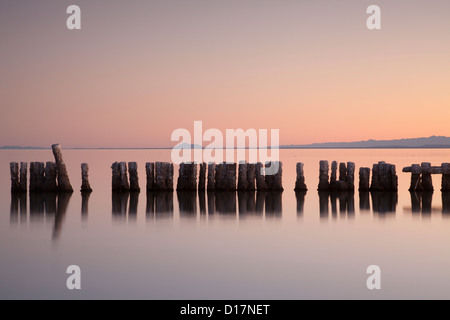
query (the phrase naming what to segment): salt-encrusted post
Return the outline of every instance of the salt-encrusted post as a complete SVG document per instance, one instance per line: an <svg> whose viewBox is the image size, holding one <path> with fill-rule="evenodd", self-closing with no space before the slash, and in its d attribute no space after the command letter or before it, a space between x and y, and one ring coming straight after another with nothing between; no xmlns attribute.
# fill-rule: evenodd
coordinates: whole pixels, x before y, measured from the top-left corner
<svg viewBox="0 0 450 320"><path fill-rule="evenodd" d="M155 190L158 191L173 191L173 164L165 162L156 162L155 165Z"/></svg>
<svg viewBox="0 0 450 320"><path fill-rule="evenodd" d="M370 168L365 167L361 167L359 170L359 190L362 191L368 191L369 189L369 188Z"/></svg>
<svg viewBox="0 0 450 320"><path fill-rule="evenodd" d="M120 162L119 165L120 177L119 186L119 190L122 191L129 191L130 189L130 188L127 171L127 166L126 162Z"/></svg>
<svg viewBox="0 0 450 320"><path fill-rule="evenodd" d="M181 163L179 167L179 173L177 185L177 191L193 191L197 190L197 167L196 163L192 162L190 163Z"/></svg>
<svg viewBox="0 0 450 320"><path fill-rule="evenodd" d="M17 192L20 190L19 175L19 164L16 162L11 162L10 165L11 183L11 192Z"/></svg>
<svg viewBox="0 0 450 320"><path fill-rule="evenodd" d="M276 161L274 162L270 162L266 163L266 168L273 166L277 167L278 169L276 173L272 175L267 175L266 173L265 178L267 182L267 177L270 176L270 184L269 189L278 191L282 191L283 190L282 181L282 162L280 161ZM268 171L267 169L266 172Z"/></svg>
<svg viewBox="0 0 450 320"><path fill-rule="evenodd" d="M442 174L441 191L449 191L450 189L450 163L442 163L441 166L442 170Z"/></svg>
<svg viewBox="0 0 450 320"><path fill-rule="evenodd" d="M206 162L205 164L204 162L199 164L199 173L198 190L201 191L205 191L206 189Z"/></svg>
<svg viewBox="0 0 450 320"><path fill-rule="evenodd" d="M137 192L139 192L140 191L138 175L138 166L136 162L129 162L128 164L128 168L130 183L130 191Z"/></svg>
<svg viewBox="0 0 450 320"><path fill-rule="evenodd" d="M256 190L256 164L254 163L250 163L248 164L247 165L247 172L248 186L248 190L252 191Z"/></svg>
<svg viewBox="0 0 450 320"><path fill-rule="evenodd" d="M212 191L215 190L215 182L216 168L216 164L214 163L208 163L207 182L207 189L208 191Z"/></svg>
<svg viewBox="0 0 450 320"><path fill-rule="evenodd" d="M373 164L372 173L372 180L370 190L372 191L376 191L380 190L379 179L379 165L377 164Z"/></svg>
<svg viewBox="0 0 450 320"><path fill-rule="evenodd" d="M424 191L432 191L434 190L432 181L431 172L431 163L427 162L423 162L421 163L422 181L422 187Z"/></svg>
<svg viewBox="0 0 450 320"><path fill-rule="evenodd" d="M27 162L21 162L20 165L20 172L19 187L19 191L22 192L26 192L27 190L27 171L28 167Z"/></svg>
<svg viewBox="0 0 450 320"><path fill-rule="evenodd" d="M344 163L340 163L339 166L339 181L347 182L347 171L346 164Z"/></svg>
<svg viewBox="0 0 450 320"><path fill-rule="evenodd" d="M296 175L295 191L306 191L307 189L307 187L305 183L304 170L304 164L302 163L297 163L296 166L296 171L297 177Z"/></svg>
<svg viewBox="0 0 450 320"><path fill-rule="evenodd" d="M92 189L90 185L88 177L89 171L89 167L87 163L82 163L81 166L81 173L82 179L81 192L85 192L88 193L92 192Z"/></svg>
<svg viewBox="0 0 450 320"><path fill-rule="evenodd" d="M61 146L58 144L54 144L55 145L52 145L53 156L54 154L57 169L58 185L58 191L67 192L73 192L73 189L70 183L69 177L67 171L66 166L63 160L62 155Z"/></svg>
<svg viewBox="0 0 450 320"><path fill-rule="evenodd" d="M331 185L335 184L337 180L337 168L338 166L336 161L333 161L331 165L331 169L330 184Z"/></svg>
<svg viewBox="0 0 450 320"><path fill-rule="evenodd" d="M44 163L42 162L31 162L30 165L30 191L34 192L38 192L43 190L44 182L45 182L44 167Z"/></svg>
<svg viewBox="0 0 450 320"><path fill-rule="evenodd" d="M256 162L255 170L256 184L257 190L266 190L267 188L267 186L265 180L265 175L260 171L265 170L262 168L264 168L262 163L258 162L257 164Z"/></svg>
<svg viewBox="0 0 450 320"><path fill-rule="evenodd" d="M355 163L353 162L347 162L347 171L346 180L348 185L348 189L350 190L354 190L355 188L354 183L355 167Z"/></svg>
<svg viewBox="0 0 450 320"><path fill-rule="evenodd" d="M114 162L111 167L112 171L112 191L119 191L120 189L120 173L119 164L118 162Z"/></svg>
<svg viewBox="0 0 450 320"><path fill-rule="evenodd" d="M44 183L42 189L42 191L50 192L54 192L57 191L57 167L55 163L53 162L47 162L45 168L45 176Z"/></svg>
<svg viewBox="0 0 450 320"><path fill-rule="evenodd" d="M420 191L422 190L421 175L420 177L421 171L420 165L416 164L413 164L411 167L411 181L409 191Z"/></svg>
<svg viewBox="0 0 450 320"><path fill-rule="evenodd" d="M324 160L321 160L319 166L319 181L318 190L328 190L330 185L329 184L329 168L328 161Z"/></svg>
<svg viewBox="0 0 450 320"><path fill-rule="evenodd" d="M147 162L146 165L146 172L147 182L146 187L147 191L151 191L154 190L155 186L155 164L153 163Z"/></svg>
<svg viewBox="0 0 450 320"><path fill-rule="evenodd" d="M247 173L248 165L245 161L241 161L240 163L239 161L238 178L238 185L237 189L240 190L248 190L249 184L248 177Z"/></svg>

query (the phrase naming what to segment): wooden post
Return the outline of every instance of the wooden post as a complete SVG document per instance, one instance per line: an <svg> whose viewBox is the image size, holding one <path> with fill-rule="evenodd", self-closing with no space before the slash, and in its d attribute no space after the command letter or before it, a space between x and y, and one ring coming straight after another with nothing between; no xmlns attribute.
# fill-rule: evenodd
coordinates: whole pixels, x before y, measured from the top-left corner
<svg viewBox="0 0 450 320"><path fill-rule="evenodd" d="M119 191L129 191L130 189L130 188L127 171L127 166L126 162L119 162L120 181L119 182Z"/></svg>
<svg viewBox="0 0 450 320"><path fill-rule="evenodd" d="M92 192L92 189L90 185L88 176L89 172L89 167L87 163L82 163L81 166L81 173L82 179L81 192L85 193L89 193Z"/></svg>
<svg viewBox="0 0 450 320"><path fill-rule="evenodd" d="M11 184L11 192L17 192L20 190L19 175L19 164L16 162L11 162L10 165Z"/></svg>
<svg viewBox="0 0 450 320"><path fill-rule="evenodd" d="M277 161L275 162L270 162L266 163L266 168L275 165L273 166L278 166L278 170L275 174L271 175L265 175L266 183L267 181L267 177L270 176L270 185L269 189L272 190L281 191L283 190L282 181L282 163L281 161Z"/></svg>
<svg viewBox="0 0 450 320"><path fill-rule="evenodd" d="M321 160L319 164L319 181L318 190L328 190L330 186L329 183L329 166L328 161L324 160Z"/></svg>
<svg viewBox="0 0 450 320"><path fill-rule="evenodd" d="M331 169L330 184L331 185L335 184L337 180L337 168L338 166L336 161L333 161L331 165Z"/></svg>
<svg viewBox="0 0 450 320"><path fill-rule="evenodd" d="M432 191L434 190L432 181L431 172L431 163L426 162L422 162L421 164L422 180L422 186L424 191Z"/></svg>
<svg viewBox="0 0 450 320"><path fill-rule="evenodd" d="M57 167L56 163L52 162L47 162L45 168L45 178L43 186L43 191L50 192L55 192L58 190L57 181Z"/></svg>
<svg viewBox="0 0 450 320"><path fill-rule="evenodd" d="M411 181L409 191L419 191L423 190L421 180L421 170L420 165L416 164L413 164L411 167Z"/></svg>
<svg viewBox="0 0 450 320"><path fill-rule="evenodd" d="M119 164L118 162L114 162L111 167L112 171L112 191L119 191L120 189L120 173Z"/></svg>
<svg viewBox="0 0 450 320"><path fill-rule="evenodd" d="M248 165L245 161L241 161L239 164L238 177L238 190L248 190L249 184L248 177L247 173Z"/></svg>
<svg viewBox="0 0 450 320"><path fill-rule="evenodd" d="M450 191L450 163L442 163L441 168L442 166L442 174L441 191Z"/></svg>
<svg viewBox="0 0 450 320"><path fill-rule="evenodd" d="M205 164L204 162L199 165L199 175L198 190L201 191L205 191L206 189L206 167L207 169L206 162Z"/></svg>
<svg viewBox="0 0 450 320"><path fill-rule="evenodd" d="M147 182L146 187L147 191L153 191L155 187L155 164L153 163L147 162L146 165L146 172Z"/></svg>
<svg viewBox="0 0 450 320"><path fill-rule="evenodd" d="M344 163L340 163L339 166L339 181L346 182L347 180L347 171L346 164Z"/></svg>
<svg viewBox="0 0 450 320"><path fill-rule="evenodd" d="M207 182L207 190L210 191L214 191L215 189L215 182L216 168L216 164L214 163L208 163Z"/></svg>
<svg viewBox="0 0 450 320"><path fill-rule="evenodd" d="M348 188L349 191L353 191L355 189L354 184L355 167L355 163L353 162L348 162L347 163L346 182L347 182Z"/></svg>
<svg viewBox="0 0 450 320"><path fill-rule="evenodd" d="M264 170L263 168L264 168L262 163L258 162L255 167L255 171L256 183L257 190L266 190L267 188L266 182L265 181L265 177L264 173L260 172Z"/></svg>
<svg viewBox="0 0 450 320"><path fill-rule="evenodd" d="M362 191L368 191L369 189L369 188L370 168L365 167L361 167L359 171L359 177L360 181L359 182L359 190Z"/></svg>
<svg viewBox="0 0 450 320"><path fill-rule="evenodd" d="M247 172L248 186L248 190L252 191L256 190L256 164L252 163L249 163L247 166Z"/></svg>
<svg viewBox="0 0 450 320"><path fill-rule="evenodd" d="M196 191L197 189L197 165L193 162L189 163L181 163L179 167L179 174L177 184L177 191Z"/></svg>
<svg viewBox="0 0 450 320"><path fill-rule="evenodd" d="M306 191L307 189L307 187L305 183L304 170L304 164L300 162L296 164L296 176L295 191Z"/></svg>
<svg viewBox="0 0 450 320"><path fill-rule="evenodd" d="M21 162L20 165L20 174L19 187L19 191L22 192L27 192L27 166L28 168L27 162Z"/></svg>
<svg viewBox="0 0 450 320"><path fill-rule="evenodd" d="M173 164L165 162L156 162L155 165L155 190L160 191L173 191Z"/></svg>
<svg viewBox="0 0 450 320"><path fill-rule="evenodd" d="M128 164L128 168L130 183L130 191L136 192L140 192L139 182L138 175L138 166L136 162L129 162Z"/></svg>
<svg viewBox="0 0 450 320"><path fill-rule="evenodd" d="M65 192L73 192L73 189L70 183L69 177L67 171L66 166L63 160L61 146L58 144L53 144L52 147L53 155L54 155L57 168L58 186L58 191Z"/></svg>
<svg viewBox="0 0 450 320"><path fill-rule="evenodd" d="M371 191L378 191L380 190L379 179L379 165L377 164L373 164L372 173L372 180L370 188Z"/></svg>
<svg viewBox="0 0 450 320"><path fill-rule="evenodd" d="M43 191L44 181L45 183L44 167L44 163L42 162L33 162L31 163L30 164L30 191L34 192L38 192Z"/></svg>

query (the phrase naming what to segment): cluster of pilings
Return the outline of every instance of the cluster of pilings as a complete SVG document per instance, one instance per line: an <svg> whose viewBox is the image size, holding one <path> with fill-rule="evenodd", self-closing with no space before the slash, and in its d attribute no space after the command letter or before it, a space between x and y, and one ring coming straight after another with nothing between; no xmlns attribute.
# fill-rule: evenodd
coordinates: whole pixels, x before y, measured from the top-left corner
<svg viewBox="0 0 450 320"><path fill-rule="evenodd" d="M127 162L114 162L111 167L112 171L112 191L117 192L124 192L128 191L135 192L139 192L140 190L137 169L138 167L136 162L129 162L127 167ZM130 178L128 180L128 173Z"/></svg>
<svg viewBox="0 0 450 320"><path fill-rule="evenodd" d="M354 191L354 179L355 165L353 162L341 163L339 165L339 180L337 180L337 172L338 166L336 161L332 161L331 173L331 177L329 177L329 165L327 160L321 160L319 168L319 181L318 190L321 191Z"/></svg>
<svg viewBox="0 0 450 320"><path fill-rule="evenodd" d="M413 164L412 166L403 168L403 172L411 172L411 181L409 191L419 192L422 191L434 191L431 174L442 174L441 191L450 191L450 163L442 163L440 167L432 166L431 167L431 163L425 162L420 163L422 164Z"/></svg>
<svg viewBox="0 0 450 320"><path fill-rule="evenodd" d="M188 163L181 163L179 169L179 175L177 183L177 191L204 191L206 186L206 191L232 191L277 190L283 190L282 183L282 162L269 162L264 165L261 163L251 164L253 163L240 162L238 167L236 163L227 163L225 162L217 164L213 163L201 163L199 167L198 182L197 181L197 164L193 162ZM265 174L272 165L278 166L278 171L274 174Z"/></svg>
<svg viewBox="0 0 450 320"><path fill-rule="evenodd" d="M372 174L372 181L369 187L370 172L370 168L365 167L361 167L359 171L359 176L360 180L359 185L359 191L398 191L398 178L396 173L396 169L395 165L389 164L383 161L381 161L373 165Z"/></svg>
<svg viewBox="0 0 450 320"><path fill-rule="evenodd" d="M47 162L44 166L44 162L31 162L29 168L30 168L29 189L30 192L74 192L70 182L65 164L62 157L61 145L56 144L51 146L55 158L55 162ZM11 192L27 192L28 183L27 185L28 162L20 162L20 170L17 162L10 162L11 184ZM83 182L81 191L92 191L88 179L88 164L82 164L82 180Z"/></svg>

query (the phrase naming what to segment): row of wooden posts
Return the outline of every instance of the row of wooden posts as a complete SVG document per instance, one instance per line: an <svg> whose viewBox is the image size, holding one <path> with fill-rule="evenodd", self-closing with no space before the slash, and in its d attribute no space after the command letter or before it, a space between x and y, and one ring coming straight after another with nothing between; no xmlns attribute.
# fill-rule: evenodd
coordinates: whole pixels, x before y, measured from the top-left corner
<svg viewBox="0 0 450 320"><path fill-rule="evenodd" d="M283 190L282 181L282 162L276 162L258 163L202 163L198 165L193 162L180 164L176 191L200 191L269 190ZM63 158L60 145L56 144L51 147L56 162L30 162L30 168L29 191L73 192ZM351 162L343 163L331 162L331 176L328 161L322 160L319 165L319 191L355 191L355 163ZM359 168L359 191L398 191L398 179L395 165L382 161L372 166L372 179L370 183L370 168L364 167ZM450 163L444 163L439 167L434 167L429 163L425 162L420 165L416 164L403 168L403 172L411 172L411 178L410 191L433 191L431 174L442 174L442 191L450 191ZM174 173L173 163L163 162L150 163L146 163L146 191L174 191L173 177ZM125 191L140 191L138 175L138 166L136 162L114 162L111 167L112 171L112 190L120 192ZM10 162L11 192L26 192L28 166L27 162ZM297 163L295 191L306 191L307 187L305 183L303 163ZM82 163L81 168L82 181L81 192L92 192L88 177L89 168L87 163ZM265 174L268 168L274 165L278 166L278 172L272 175ZM339 180L336 174L339 170Z"/></svg>

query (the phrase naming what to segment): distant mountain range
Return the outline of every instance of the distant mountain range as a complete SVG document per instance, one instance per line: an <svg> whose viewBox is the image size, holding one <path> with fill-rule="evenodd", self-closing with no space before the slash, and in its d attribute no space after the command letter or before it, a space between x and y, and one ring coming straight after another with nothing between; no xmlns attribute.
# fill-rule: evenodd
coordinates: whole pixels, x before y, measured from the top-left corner
<svg viewBox="0 0 450 320"><path fill-rule="evenodd" d="M450 137L440 136L432 136L428 137L403 139L389 140L373 140L350 142L339 142L317 143L301 145L283 145L279 148L288 149L347 149L356 148L354 149L363 148L450 148Z"/></svg>
<svg viewBox="0 0 450 320"><path fill-rule="evenodd" d="M279 149L373 149L396 148L400 149L405 148L450 148L450 137L440 136L431 136L429 137L402 139L390 140L373 140L350 142L336 142L318 143L299 145L280 145ZM0 149L10 149L14 150L27 149L48 149L50 148L34 147L8 146L2 146ZM145 148L65 148L68 149L171 149L170 147L166 148L155 148L147 147ZM178 146L179 149L184 148L201 149L201 146L197 145L181 144L183 145Z"/></svg>

